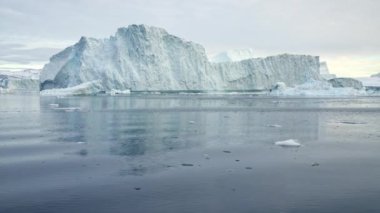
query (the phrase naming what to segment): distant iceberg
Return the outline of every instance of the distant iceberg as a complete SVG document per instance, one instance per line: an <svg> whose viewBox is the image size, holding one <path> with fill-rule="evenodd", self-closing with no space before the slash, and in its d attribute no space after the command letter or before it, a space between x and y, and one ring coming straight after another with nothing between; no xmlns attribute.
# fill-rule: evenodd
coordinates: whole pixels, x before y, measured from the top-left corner
<svg viewBox="0 0 380 213"><path fill-rule="evenodd" d="M329 97L352 96L366 96L369 94L363 89L356 89L352 87L344 87L336 88L330 83L326 81L321 81L311 80L303 84L292 87L288 87L284 82L278 82L273 88L269 94L273 96L296 96L303 97L301 96L310 97Z"/></svg>
<svg viewBox="0 0 380 213"><path fill-rule="evenodd" d="M10 94L31 93L35 93L35 94L39 93L40 88L40 84L39 77L41 70L37 70L29 69L30 70L16 71L0 71L0 94Z"/></svg>

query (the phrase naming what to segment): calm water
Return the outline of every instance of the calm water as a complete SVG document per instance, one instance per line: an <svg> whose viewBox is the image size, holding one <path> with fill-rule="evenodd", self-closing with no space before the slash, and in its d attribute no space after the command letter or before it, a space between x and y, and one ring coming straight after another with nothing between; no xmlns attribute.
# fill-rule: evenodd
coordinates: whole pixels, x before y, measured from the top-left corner
<svg viewBox="0 0 380 213"><path fill-rule="evenodd" d="M192 212L380 212L380 98L332 99L293 99L263 98L246 95L133 95L126 97L70 97L66 98L25 96L0 96L0 212L161 212L165 213ZM299 148L285 148L274 146L275 141L297 139L304 145Z"/></svg>

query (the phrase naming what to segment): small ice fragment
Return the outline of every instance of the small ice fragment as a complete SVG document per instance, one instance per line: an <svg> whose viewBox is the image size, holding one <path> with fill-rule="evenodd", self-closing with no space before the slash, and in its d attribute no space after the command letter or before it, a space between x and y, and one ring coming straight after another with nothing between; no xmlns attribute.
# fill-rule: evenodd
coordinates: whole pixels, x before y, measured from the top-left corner
<svg viewBox="0 0 380 213"><path fill-rule="evenodd" d="M313 167L321 165L320 164L316 162L312 164Z"/></svg>
<svg viewBox="0 0 380 213"><path fill-rule="evenodd" d="M250 170L252 170L252 167L245 167L245 169Z"/></svg>
<svg viewBox="0 0 380 213"><path fill-rule="evenodd" d="M195 166L193 164L185 163L180 164L183 166Z"/></svg>
<svg viewBox="0 0 380 213"><path fill-rule="evenodd" d="M266 126L276 128L281 128L282 126L278 124L271 124Z"/></svg>
<svg viewBox="0 0 380 213"><path fill-rule="evenodd" d="M59 107L59 104L51 103L53 104L49 104L49 105L51 108L55 108Z"/></svg>
<svg viewBox="0 0 380 213"><path fill-rule="evenodd" d="M60 109L65 111L66 112L72 112L79 111L82 109L75 107L70 107L66 108L57 108L55 109Z"/></svg>
<svg viewBox="0 0 380 213"><path fill-rule="evenodd" d="M58 107L53 109L58 110L62 110L66 112L69 112L80 111L81 109L77 107Z"/></svg>
<svg viewBox="0 0 380 213"><path fill-rule="evenodd" d="M225 150L222 152L227 153L231 153L231 151Z"/></svg>
<svg viewBox="0 0 380 213"><path fill-rule="evenodd" d="M187 123L191 124L195 124L195 121L190 121Z"/></svg>
<svg viewBox="0 0 380 213"><path fill-rule="evenodd" d="M275 145L283 147L300 147L301 145L297 140L291 139L289 139L287 140L275 142Z"/></svg>
<svg viewBox="0 0 380 213"><path fill-rule="evenodd" d="M78 141L77 144L86 144L86 142L80 141Z"/></svg>

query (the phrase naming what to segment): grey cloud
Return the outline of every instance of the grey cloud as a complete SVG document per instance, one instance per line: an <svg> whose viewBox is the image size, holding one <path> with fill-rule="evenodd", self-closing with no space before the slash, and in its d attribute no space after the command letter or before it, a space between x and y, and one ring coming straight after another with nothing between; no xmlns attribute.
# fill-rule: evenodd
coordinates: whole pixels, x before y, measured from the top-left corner
<svg viewBox="0 0 380 213"><path fill-rule="evenodd" d="M0 4L0 37L15 34L26 36L36 36L58 40L63 39L69 39L76 40L83 35L101 38L107 37L115 32L118 27L142 23L166 28L169 32L204 45L207 49L216 50L247 47L272 53L280 53L285 52L324 55L359 55L380 54L380 12L380 1L376 0L250 0L194 0L190 1L170 0L54 0L2 0Z"/></svg>
<svg viewBox="0 0 380 213"><path fill-rule="evenodd" d="M48 59L54 54L60 51L62 49L52 48L38 48L26 49L26 46L22 44L0 44L0 60L8 62L15 63L27 64L33 61L45 61Z"/></svg>

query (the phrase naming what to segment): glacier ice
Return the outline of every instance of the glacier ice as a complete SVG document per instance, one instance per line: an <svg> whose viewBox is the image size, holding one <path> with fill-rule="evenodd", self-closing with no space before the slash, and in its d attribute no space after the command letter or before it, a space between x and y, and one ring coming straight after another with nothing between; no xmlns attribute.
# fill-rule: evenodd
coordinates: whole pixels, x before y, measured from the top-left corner
<svg viewBox="0 0 380 213"><path fill-rule="evenodd" d="M349 87L360 90L361 89L363 88L363 85L361 81L351 78L334 78L327 81L335 88L340 88Z"/></svg>
<svg viewBox="0 0 380 213"><path fill-rule="evenodd" d="M100 93L105 90L104 89L100 82L101 81L89 81L91 82L87 82L71 87L65 88L47 89L40 92L40 95L45 96L62 96L81 95L95 95Z"/></svg>
<svg viewBox="0 0 380 213"><path fill-rule="evenodd" d="M82 37L75 45L69 47L52 57L49 63L44 66L40 79L42 90L73 87L88 82L98 81L105 93L113 90L150 91L156 91L175 90L179 91L198 90L206 91L229 90L247 90L270 89L274 83L281 81L290 86L303 83L311 79L320 80L319 69L319 57L302 55L292 55L286 54L262 58L254 58L236 62L213 63L208 60L205 50L201 45L181 39L168 33L164 29L142 25L131 25L126 28L119 28L114 36L107 39L98 39Z"/></svg>
<svg viewBox="0 0 380 213"><path fill-rule="evenodd" d="M287 139L289 140L279 141L275 142L275 145L283 147L299 147L302 145L297 141L299 140L291 139Z"/></svg>
<svg viewBox="0 0 380 213"><path fill-rule="evenodd" d="M380 89L380 77L362 77L360 78L355 78L358 80L362 82L363 86L368 87L379 87Z"/></svg>
<svg viewBox="0 0 380 213"><path fill-rule="evenodd" d="M293 87L288 87L285 83L281 82L277 83L268 95L275 96L297 96L318 97L330 97L353 96L365 96L369 94L363 89L357 89L350 87L346 87L334 88L328 81L322 81L310 80L303 84L297 85Z"/></svg>
<svg viewBox="0 0 380 213"><path fill-rule="evenodd" d="M38 93L40 89L40 83L39 78L40 70L36 70L28 69L30 70L16 71L0 71L0 94L7 94L28 93Z"/></svg>
<svg viewBox="0 0 380 213"><path fill-rule="evenodd" d="M336 75L335 74L331 74L329 71L329 69L327 65L327 62L321 62L320 65L320 74L323 79L328 80L333 79L331 78L336 78Z"/></svg>
<svg viewBox="0 0 380 213"><path fill-rule="evenodd" d="M250 49L239 49L231 50L212 55L209 58L210 62L216 63L227 62L233 62L240 61L248 59L255 58L253 49L248 48Z"/></svg>

